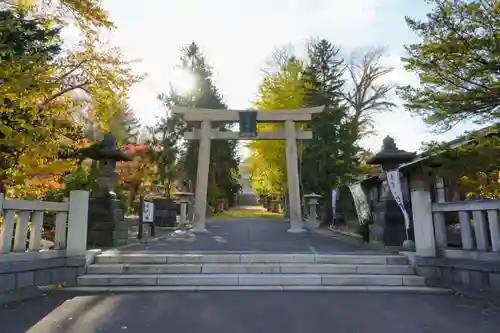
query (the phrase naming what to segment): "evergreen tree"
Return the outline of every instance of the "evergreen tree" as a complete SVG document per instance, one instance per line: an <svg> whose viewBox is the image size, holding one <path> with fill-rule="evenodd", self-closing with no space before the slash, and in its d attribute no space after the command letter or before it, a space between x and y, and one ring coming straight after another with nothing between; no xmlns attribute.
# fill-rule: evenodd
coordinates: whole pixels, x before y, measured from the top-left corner
<svg viewBox="0 0 500 333"><path fill-rule="evenodd" d="M407 70L418 74L421 84L417 87L406 86L400 89L399 94L407 102L406 106L409 111L420 116L438 132L449 130L459 122L465 120L473 120L480 124L491 122L497 122L500 115L500 50L499 46L500 24L500 0L429 0L428 2L434 5L432 12L428 13L425 20L418 20L406 17L407 26L421 38L421 43L405 45L407 54L402 60Z"/></svg>
<svg viewBox="0 0 500 333"><path fill-rule="evenodd" d="M408 86L399 88L398 94L406 101L406 109L413 114L418 115L437 132L446 132L462 121L473 121L477 124L496 124L484 130L466 134L467 143L458 147L451 147L445 142L428 142L424 148L430 155L439 152L438 156L431 156L432 162L440 167L430 170L433 174L450 179L456 179L468 194L480 198L498 198L500 193L499 171L500 157L498 153L500 125L498 121L500 114L500 0L428 0L433 6L432 11L422 20L406 17L406 22L409 28L420 37L421 42L404 46L408 54L401 59L406 69L418 75L421 84L416 87Z"/></svg>
<svg viewBox="0 0 500 333"><path fill-rule="evenodd" d="M197 85L192 91L186 94L176 91L175 87L171 87L169 94L160 97L168 107L173 105L212 109L227 109L222 96L212 81L212 72L198 46L194 42L183 50L184 54L181 60L180 70L190 73L195 76ZM236 152L236 142L221 140L212 141L209 177L209 185L207 198L210 205L214 205L217 199L227 199L230 205L234 204L234 197L239 189L237 169L239 162ZM196 140L180 142L182 133L199 125L186 123L176 116L171 116L163 126L169 130L171 143L176 142L181 150L179 158L180 169L182 169L185 177L192 185L196 184L199 142ZM217 127L221 130L228 130L227 125L213 123L212 126Z"/></svg>
<svg viewBox="0 0 500 333"><path fill-rule="evenodd" d="M309 63L304 72L303 79L305 87L304 99L306 106L312 106L325 105L325 109L322 113L314 115L309 126L313 133L313 139L308 141L303 153L302 164L302 174L311 175L303 180L304 191L322 194L324 201L322 219L323 224L329 224L333 218L332 213L331 191L348 182L351 178L352 167L356 161L355 156L357 148L351 139L348 121L348 110L342 97L344 83L343 76L345 67L342 59L338 57L338 49L326 40L322 39L309 45Z"/></svg>
<svg viewBox="0 0 500 333"><path fill-rule="evenodd" d="M38 112L24 100L18 98L18 96L7 89L17 78L17 74L26 68L30 68L35 73L43 72L61 52L60 28L56 27L48 20L37 17L32 18L26 10L1 10L0 15L0 86L4 86L4 91L0 90L0 193L4 193L6 189L5 184L11 180L14 167L20 163L20 157L27 148L28 142L14 139L29 137L32 144L50 140L62 134L69 134L71 127L66 131L67 123L61 131L50 124L54 119L51 114L42 114ZM33 88L34 84L30 82L26 85L25 80L23 90L26 91ZM24 62L18 61L23 58Z"/></svg>

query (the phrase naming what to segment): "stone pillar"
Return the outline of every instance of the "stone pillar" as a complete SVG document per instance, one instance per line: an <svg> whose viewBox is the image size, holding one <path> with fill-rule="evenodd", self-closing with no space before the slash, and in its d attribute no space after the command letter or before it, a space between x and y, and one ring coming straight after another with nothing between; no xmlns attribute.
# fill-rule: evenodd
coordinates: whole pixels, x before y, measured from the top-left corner
<svg viewBox="0 0 500 333"><path fill-rule="evenodd" d="M70 191L69 206L67 237L67 245L66 250L67 256L85 255L87 248L88 216L89 208L89 192L85 191Z"/></svg>
<svg viewBox="0 0 500 333"><path fill-rule="evenodd" d="M180 201L180 223L181 225L185 225L187 221L187 206L189 202L187 199L184 199Z"/></svg>
<svg viewBox="0 0 500 333"><path fill-rule="evenodd" d="M195 199L195 215L193 223L193 229L190 230L195 233L206 233L207 231L205 226L206 218L207 199L208 183L208 179L210 160L211 136L211 120L204 120L201 124L199 148L198 158L197 173Z"/></svg>
<svg viewBox="0 0 500 333"><path fill-rule="evenodd" d="M287 177L287 182L289 194L290 228L286 231L293 233L297 233L304 232L301 210L299 176L298 170L296 133L295 126L295 122L291 120L285 120L286 153Z"/></svg>
<svg viewBox="0 0 500 333"><path fill-rule="evenodd" d="M429 189L427 176L420 170L410 174L412 212L415 243L416 251L417 255L424 257L436 257L436 248L434 231L433 218L431 207L431 195Z"/></svg>
<svg viewBox="0 0 500 333"><path fill-rule="evenodd" d="M448 243L447 240L447 233L446 228L445 217L444 213L437 213L433 215L434 226L435 238L436 244L438 248L445 249ZM443 178L437 178L435 183L436 195L436 202L441 203L446 202L446 198Z"/></svg>

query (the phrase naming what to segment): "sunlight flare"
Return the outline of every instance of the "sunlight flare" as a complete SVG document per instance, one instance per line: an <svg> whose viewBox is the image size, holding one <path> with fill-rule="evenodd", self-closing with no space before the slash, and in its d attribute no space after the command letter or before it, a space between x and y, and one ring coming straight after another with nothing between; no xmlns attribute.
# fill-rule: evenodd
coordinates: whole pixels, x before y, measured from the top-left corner
<svg viewBox="0 0 500 333"><path fill-rule="evenodd" d="M177 93L182 95L186 95L192 92L196 87L197 81L195 75L191 72L186 70L180 69L176 69L173 73L170 80L170 83L172 87Z"/></svg>

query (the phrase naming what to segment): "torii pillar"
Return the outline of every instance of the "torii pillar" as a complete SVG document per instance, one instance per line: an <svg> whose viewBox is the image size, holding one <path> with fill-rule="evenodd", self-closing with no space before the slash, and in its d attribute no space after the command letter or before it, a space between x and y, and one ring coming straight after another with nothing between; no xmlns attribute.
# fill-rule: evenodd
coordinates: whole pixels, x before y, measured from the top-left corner
<svg viewBox="0 0 500 333"><path fill-rule="evenodd" d="M295 233L299 233L307 231L303 227L302 215L301 210L299 176L298 165L297 142L295 123L293 120L285 120L285 134L286 156L287 177L287 181L289 196L289 201L290 227L286 232Z"/></svg>
<svg viewBox="0 0 500 333"><path fill-rule="evenodd" d="M195 215L193 219L193 228L190 232L197 233L206 233L207 231L205 226L206 222L207 195L208 191L208 181L210 161L211 137L211 120L203 120L201 124L199 146L197 172L195 198Z"/></svg>

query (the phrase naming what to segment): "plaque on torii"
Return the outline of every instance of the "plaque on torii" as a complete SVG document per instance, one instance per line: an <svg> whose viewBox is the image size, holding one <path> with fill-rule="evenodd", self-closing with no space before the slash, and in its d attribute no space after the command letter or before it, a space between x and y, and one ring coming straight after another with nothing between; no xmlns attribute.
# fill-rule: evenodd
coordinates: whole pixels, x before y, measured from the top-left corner
<svg viewBox="0 0 500 333"><path fill-rule="evenodd" d="M239 117L239 136L242 137L256 137L257 135L257 112L255 111L241 111L238 113Z"/></svg>

